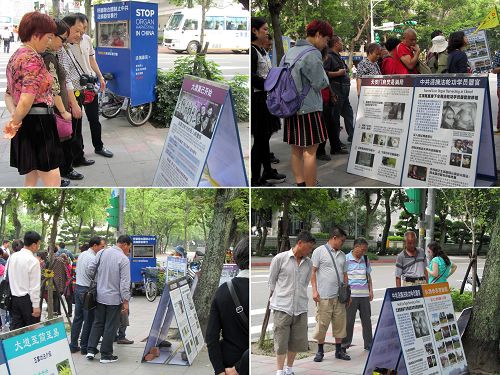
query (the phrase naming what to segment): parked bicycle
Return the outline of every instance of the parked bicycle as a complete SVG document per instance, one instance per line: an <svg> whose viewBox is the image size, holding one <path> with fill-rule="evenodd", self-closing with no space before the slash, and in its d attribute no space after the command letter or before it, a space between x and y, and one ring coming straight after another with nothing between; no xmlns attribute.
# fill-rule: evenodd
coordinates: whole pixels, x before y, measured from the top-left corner
<svg viewBox="0 0 500 375"><path fill-rule="evenodd" d="M145 294L148 301L153 302L156 298L158 294L158 282L159 280L158 275L160 271L158 267L146 267L141 269L141 274L143 278L143 283L142 288Z"/></svg>
<svg viewBox="0 0 500 375"><path fill-rule="evenodd" d="M99 100L99 114L108 119L114 118L118 116L123 109L126 113L127 119L132 126L141 126L147 122L151 116L153 107L153 103L148 103L136 106L131 106L130 102L130 98L117 95L107 88L107 83L115 78L112 73L104 73L103 77L106 83L106 88L103 93L100 93Z"/></svg>

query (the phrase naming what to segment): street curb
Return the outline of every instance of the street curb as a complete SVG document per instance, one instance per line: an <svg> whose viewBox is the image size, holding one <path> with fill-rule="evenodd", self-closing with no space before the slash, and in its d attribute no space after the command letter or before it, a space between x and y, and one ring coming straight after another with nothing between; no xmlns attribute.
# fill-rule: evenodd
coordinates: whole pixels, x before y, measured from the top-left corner
<svg viewBox="0 0 500 375"><path fill-rule="evenodd" d="M369 261L369 263L376 264L393 264L395 263L395 259L378 259L380 260L375 260ZM266 267L270 266L271 262L271 261L267 262L252 262L251 265L253 267Z"/></svg>

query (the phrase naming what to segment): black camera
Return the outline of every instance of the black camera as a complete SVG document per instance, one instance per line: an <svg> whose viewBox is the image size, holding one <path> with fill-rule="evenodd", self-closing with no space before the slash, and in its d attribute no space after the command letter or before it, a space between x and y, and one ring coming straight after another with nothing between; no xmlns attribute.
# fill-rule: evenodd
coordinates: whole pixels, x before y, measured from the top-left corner
<svg viewBox="0 0 500 375"><path fill-rule="evenodd" d="M80 85L89 89L92 89L94 84L97 84L98 82L98 78L87 74L82 74L80 77Z"/></svg>

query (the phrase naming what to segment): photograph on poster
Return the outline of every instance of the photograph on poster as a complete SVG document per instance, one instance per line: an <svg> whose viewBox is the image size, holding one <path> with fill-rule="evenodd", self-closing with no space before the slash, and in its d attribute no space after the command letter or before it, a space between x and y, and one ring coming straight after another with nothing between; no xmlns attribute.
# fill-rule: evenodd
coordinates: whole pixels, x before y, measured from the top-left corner
<svg viewBox="0 0 500 375"><path fill-rule="evenodd" d="M462 351L460 350L459 349L456 353L458 362L459 361L463 361L464 359L464 355Z"/></svg>
<svg viewBox="0 0 500 375"><path fill-rule="evenodd" d="M373 167L374 159L374 154L360 151L358 151L356 157L356 164L368 167Z"/></svg>
<svg viewBox="0 0 500 375"><path fill-rule="evenodd" d="M450 324L451 335L454 336L458 335L458 332L456 324L452 324L451 326Z"/></svg>
<svg viewBox="0 0 500 375"><path fill-rule="evenodd" d="M444 341L442 341L441 344L438 345L438 350L439 354L443 354L446 353L446 346Z"/></svg>
<svg viewBox="0 0 500 375"><path fill-rule="evenodd" d="M425 343L425 348L428 355L430 355L434 354L433 344L431 342L426 344Z"/></svg>
<svg viewBox="0 0 500 375"><path fill-rule="evenodd" d="M371 133L363 132L362 135L361 139L361 143L370 144L372 144L373 138L373 134Z"/></svg>
<svg viewBox="0 0 500 375"><path fill-rule="evenodd" d="M442 331L444 338L448 338L451 337L451 333L449 327L447 326L443 327L442 326Z"/></svg>
<svg viewBox="0 0 500 375"><path fill-rule="evenodd" d="M396 166L396 158L389 157L385 157L385 155L382 159L382 165L393 168L397 167Z"/></svg>
<svg viewBox="0 0 500 375"><path fill-rule="evenodd" d="M399 137L388 137L387 144L388 147L395 148L399 147L400 139Z"/></svg>
<svg viewBox="0 0 500 375"><path fill-rule="evenodd" d="M438 313L432 313L432 325L434 328L440 324L439 320L439 316Z"/></svg>
<svg viewBox="0 0 500 375"><path fill-rule="evenodd" d="M385 135L375 134L373 142L374 145L385 146L387 141L387 136Z"/></svg>
<svg viewBox="0 0 500 375"><path fill-rule="evenodd" d="M441 127L443 129L450 129L468 131L474 131L475 126L475 122L477 107L477 103L456 102L450 101L444 101L443 104Z"/></svg>
<svg viewBox="0 0 500 375"><path fill-rule="evenodd" d="M455 153L451 153L450 158L450 162L448 163L452 166L456 166L460 167L461 166L462 156L461 154Z"/></svg>
<svg viewBox="0 0 500 375"><path fill-rule="evenodd" d="M189 342L187 342L185 347L188 354L191 354L191 346Z"/></svg>
<svg viewBox="0 0 500 375"><path fill-rule="evenodd" d="M214 129L220 110L220 106L206 99L204 99L183 91L180 96L178 102L175 112L175 116L181 120L189 126L193 128L208 138L212 137Z"/></svg>
<svg viewBox="0 0 500 375"><path fill-rule="evenodd" d="M457 153L461 153L472 154L473 150L473 142L472 140L464 139L453 139L453 144L451 148L451 151Z"/></svg>
<svg viewBox="0 0 500 375"><path fill-rule="evenodd" d="M436 357L434 356L429 356L428 358L427 356L428 366L430 368L437 366Z"/></svg>
<svg viewBox="0 0 500 375"><path fill-rule="evenodd" d="M424 337L429 335L429 329L427 324L427 320L424 311L415 311L417 312L412 312L410 313L415 334L416 338Z"/></svg>
<svg viewBox="0 0 500 375"><path fill-rule="evenodd" d="M460 341L459 337L454 337L452 338L453 346L456 349L461 347Z"/></svg>
<svg viewBox="0 0 500 375"><path fill-rule="evenodd" d="M184 314L184 308L182 302L183 301L178 301L177 303L176 301L177 308L179 312L181 315Z"/></svg>
<svg viewBox="0 0 500 375"><path fill-rule="evenodd" d="M450 364L456 364L457 362L456 355L453 351L452 353L448 353L448 357L450 362Z"/></svg>
<svg viewBox="0 0 500 375"><path fill-rule="evenodd" d="M414 165L410 164L408 170L408 177L414 179L422 181L426 181L427 173L427 168L422 166Z"/></svg>
<svg viewBox="0 0 500 375"><path fill-rule="evenodd" d="M449 341L446 341L446 349L449 351L453 350L453 343L450 339Z"/></svg>
<svg viewBox="0 0 500 375"><path fill-rule="evenodd" d="M440 312L439 316L440 322L441 323L447 323L448 321L447 316L445 312Z"/></svg>
<svg viewBox="0 0 500 375"><path fill-rule="evenodd" d="M402 121L404 116L405 108L405 103L391 102L385 102L384 104L383 115L383 119L386 120L393 120Z"/></svg>
<svg viewBox="0 0 500 375"><path fill-rule="evenodd" d="M445 355L444 355L440 357L442 367L445 368L449 366L449 361L447 356Z"/></svg>
<svg viewBox="0 0 500 375"><path fill-rule="evenodd" d="M115 22L100 22L100 25L98 29L98 47L128 48L129 48L130 44L130 39L128 29L128 21L117 21Z"/></svg>
<svg viewBox="0 0 500 375"><path fill-rule="evenodd" d="M455 319L454 314L452 313L448 313L447 315L446 313L446 318L448 322L454 321Z"/></svg>

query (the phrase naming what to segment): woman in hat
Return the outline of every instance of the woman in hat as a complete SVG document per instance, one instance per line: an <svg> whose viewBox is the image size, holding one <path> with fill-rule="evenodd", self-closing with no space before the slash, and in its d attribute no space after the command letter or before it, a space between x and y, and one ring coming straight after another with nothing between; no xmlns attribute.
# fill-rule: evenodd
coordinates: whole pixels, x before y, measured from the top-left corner
<svg viewBox="0 0 500 375"><path fill-rule="evenodd" d="M443 35L438 35L432 39L432 46L429 52L429 57L427 61L427 64L433 73L441 74L443 73L447 73L448 69L448 53L447 49L448 43Z"/></svg>

